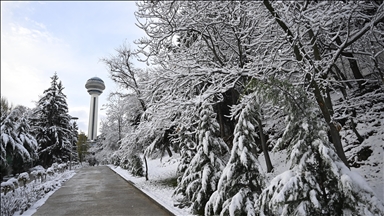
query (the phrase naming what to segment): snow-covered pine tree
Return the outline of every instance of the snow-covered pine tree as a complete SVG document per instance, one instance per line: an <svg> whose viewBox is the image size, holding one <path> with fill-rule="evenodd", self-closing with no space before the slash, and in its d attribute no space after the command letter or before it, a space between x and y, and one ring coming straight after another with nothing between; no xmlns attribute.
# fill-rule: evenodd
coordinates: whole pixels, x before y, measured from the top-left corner
<svg viewBox="0 0 384 216"><path fill-rule="evenodd" d="M5 118L9 113L12 109L13 105L11 103L10 105L8 101L5 97L1 96L0 105L0 116L1 118Z"/></svg>
<svg viewBox="0 0 384 216"><path fill-rule="evenodd" d="M71 149L71 144L70 140L72 135L70 123L70 117L68 113L68 107L66 101L66 97L62 91L64 89L56 73L51 78L51 87L44 91L44 94L37 103L37 107L33 119L33 131L39 144L39 163L46 167L50 166L55 160L68 160Z"/></svg>
<svg viewBox="0 0 384 216"><path fill-rule="evenodd" d="M191 130L185 127L181 127L177 133L177 138L173 141L178 143L179 144L180 152L181 159L177 169L177 173L181 175L178 180L179 183L181 180L182 175L188 167L192 159L195 155L196 153L196 149L197 145L194 136L195 138L195 132L189 131Z"/></svg>
<svg viewBox="0 0 384 216"><path fill-rule="evenodd" d="M1 140L0 138L1 146L1 167L2 173L8 169L8 168L12 168L14 174L25 171L23 165L37 159L37 143L33 136L29 133L29 126L28 122L25 117L21 112L19 107L14 108L16 109L11 110L9 114L2 117L1 122Z"/></svg>
<svg viewBox="0 0 384 216"><path fill-rule="evenodd" d="M31 133L31 131L29 121L26 113L18 115L21 116L18 120L16 128L16 133L18 137L25 149L29 152L31 158L27 161L23 160L19 160L20 163L18 165L14 160L13 166L13 170L15 170L19 169L18 172L20 173L28 170L25 170L33 165L29 164L26 167L26 163L32 163L38 160L38 156L37 152L38 148L38 144L35 138Z"/></svg>
<svg viewBox="0 0 384 216"><path fill-rule="evenodd" d="M211 105L206 102L202 106L200 113L200 120L197 133L198 139L197 151L195 155L192 159L188 167L185 171L174 193L184 195L186 199L186 203L192 203L192 208L195 213L199 214L203 214L206 203L211 195L217 188L217 183L223 169L224 169L225 163L222 158L224 154L228 151L228 148L224 141L218 136L219 128L216 118L216 116Z"/></svg>
<svg viewBox="0 0 384 216"><path fill-rule="evenodd" d="M256 118L260 117L255 100L251 97L244 97L241 104L238 106L244 106L238 116L238 121L235 127L233 145L230 158L222 174L218 183L218 188L212 195L205 208L205 215L255 215L254 203L257 199L264 187L264 178L262 173L260 172L261 168L256 156L251 149L257 148L255 138L259 136L256 131L257 122Z"/></svg>
<svg viewBox="0 0 384 216"><path fill-rule="evenodd" d="M319 111L313 108L304 92L299 91L293 92L294 88L290 87L279 94L276 90L275 102L278 101L285 104L285 108L288 113L287 122L287 126L282 138L278 142L276 148L282 145L288 144L288 152L290 156L291 166L290 170L284 172L273 179L268 187L264 189L259 198L255 204L255 208L260 215L333 215L384 215L384 206L375 196L372 190L361 176L351 171L341 160L336 153L334 147L329 141L327 136L325 123L318 118Z"/></svg>

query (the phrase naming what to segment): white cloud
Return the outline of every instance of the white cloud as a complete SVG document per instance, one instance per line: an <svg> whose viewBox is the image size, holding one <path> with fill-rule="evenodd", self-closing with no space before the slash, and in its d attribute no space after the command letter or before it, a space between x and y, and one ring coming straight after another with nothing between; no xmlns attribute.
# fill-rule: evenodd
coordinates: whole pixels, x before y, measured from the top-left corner
<svg viewBox="0 0 384 216"><path fill-rule="evenodd" d="M34 101L37 101L44 90L50 86L50 78L56 70L66 89L64 91L67 95L67 102L71 111L76 110L79 105L68 101L73 98L66 93L71 91L71 87L77 95L80 89L83 90L84 97L88 96L84 88L82 89L86 79L81 77L76 69L84 67L78 62L68 46L61 39L54 36L46 30L32 28L9 22L8 31L2 31L1 62L1 88L2 96L6 96L9 101L15 105L23 105L29 107L34 107ZM81 123L84 123L79 125L81 130L85 131L87 123L82 121L87 117L88 111L81 113ZM80 81L72 81L78 75Z"/></svg>
<svg viewBox="0 0 384 216"><path fill-rule="evenodd" d="M42 94L44 89L49 88L49 77L52 76L54 67L47 63L57 62L57 58L62 58L62 55L52 55L52 50L65 49L65 48L59 39L52 36L47 32L32 29L18 25L19 24L9 23L10 31L3 31L1 41L2 44L1 49L2 54L1 59L1 69L2 73L1 88L2 95L8 97L11 102L31 107L34 104L29 101L38 99L38 95ZM22 97L31 99L27 102L22 100Z"/></svg>
<svg viewBox="0 0 384 216"><path fill-rule="evenodd" d="M32 23L36 26L42 29L46 29L46 27L43 23L39 23L35 21L30 19L29 17L25 17L25 20Z"/></svg>

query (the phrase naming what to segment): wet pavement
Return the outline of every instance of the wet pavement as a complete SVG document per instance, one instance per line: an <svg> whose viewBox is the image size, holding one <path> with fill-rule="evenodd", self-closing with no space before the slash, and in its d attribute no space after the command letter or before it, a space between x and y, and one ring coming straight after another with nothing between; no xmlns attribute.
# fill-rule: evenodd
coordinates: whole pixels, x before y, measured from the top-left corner
<svg viewBox="0 0 384 216"><path fill-rule="evenodd" d="M123 215L128 215L143 216L154 215L158 216L163 215L174 215L172 214L129 183L106 166L98 166L94 167L84 167L76 171L77 173L70 179L64 183L62 187L49 197L45 204L38 209L34 216L43 215L55 216L66 215L104 215L108 216Z"/></svg>

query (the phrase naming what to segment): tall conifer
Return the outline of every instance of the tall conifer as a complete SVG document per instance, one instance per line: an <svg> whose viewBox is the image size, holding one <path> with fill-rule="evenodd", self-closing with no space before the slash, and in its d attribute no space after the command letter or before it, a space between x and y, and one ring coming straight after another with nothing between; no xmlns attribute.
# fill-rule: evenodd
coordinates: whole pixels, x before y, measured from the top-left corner
<svg viewBox="0 0 384 216"><path fill-rule="evenodd" d="M257 112L257 105L252 98L247 98L241 102L246 105L240 112L234 132L234 136L233 145L230 158L220 178L217 191L213 193L205 208L205 215L255 215L254 203L264 187L264 175L260 172L261 168L256 156L251 149L256 149L256 143L255 138L258 137L255 126L257 125L256 118L261 115Z"/></svg>
<svg viewBox="0 0 384 216"><path fill-rule="evenodd" d="M197 135L198 135L198 139L197 151L183 175L176 189L175 193L185 195L187 200L192 203L192 208L195 213L203 214L204 212L205 205L211 195L217 188L217 183L225 164L222 159L223 155L228 149L223 140L218 136L219 128L216 118L216 116L211 105L207 104L203 104L200 114L200 120Z"/></svg>
<svg viewBox="0 0 384 216"><path fill-rule="evenodd" d="M33 121L33 127L36 138L39 144L39 151L40 163L44 166L49 166L57 160L69 160L69 155L72 146L71 141L73 135L70 123L70 116L68 113L68 107L66 101L66 97L63 92L64 88L56 73L51 78L51 87L44 91L43 95L37 103L37 107Z"/></svg>

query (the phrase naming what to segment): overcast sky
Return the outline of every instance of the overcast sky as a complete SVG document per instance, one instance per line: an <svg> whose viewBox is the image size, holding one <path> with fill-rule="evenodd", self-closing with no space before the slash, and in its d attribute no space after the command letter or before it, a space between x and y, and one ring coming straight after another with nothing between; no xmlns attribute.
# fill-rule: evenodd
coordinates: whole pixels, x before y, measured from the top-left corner
<svg viewBox="0 0 384 216"><path fill-rule="evenodd" d="M109 93L117 90L116 86L110 78L106 66L99 59L114 54L114 50L126 41L135 49L134 40L144 36L144 32L135 25L136 20L133 13L137 8L135 2L52 2L7 2L1 1L1 95L5 97L14 105L23 105L31 108L35 107L35 103L43 93L43 91L49 88L52 75L56 72L63 84L69 109L69 114L78 118L79 129L87 134L90 97L84 86L88 79L95 76L99 77L105 82L106 88L99 99L99 108L105 103ZM105 111L99 110L99 120L105 117Z"/></svg>

